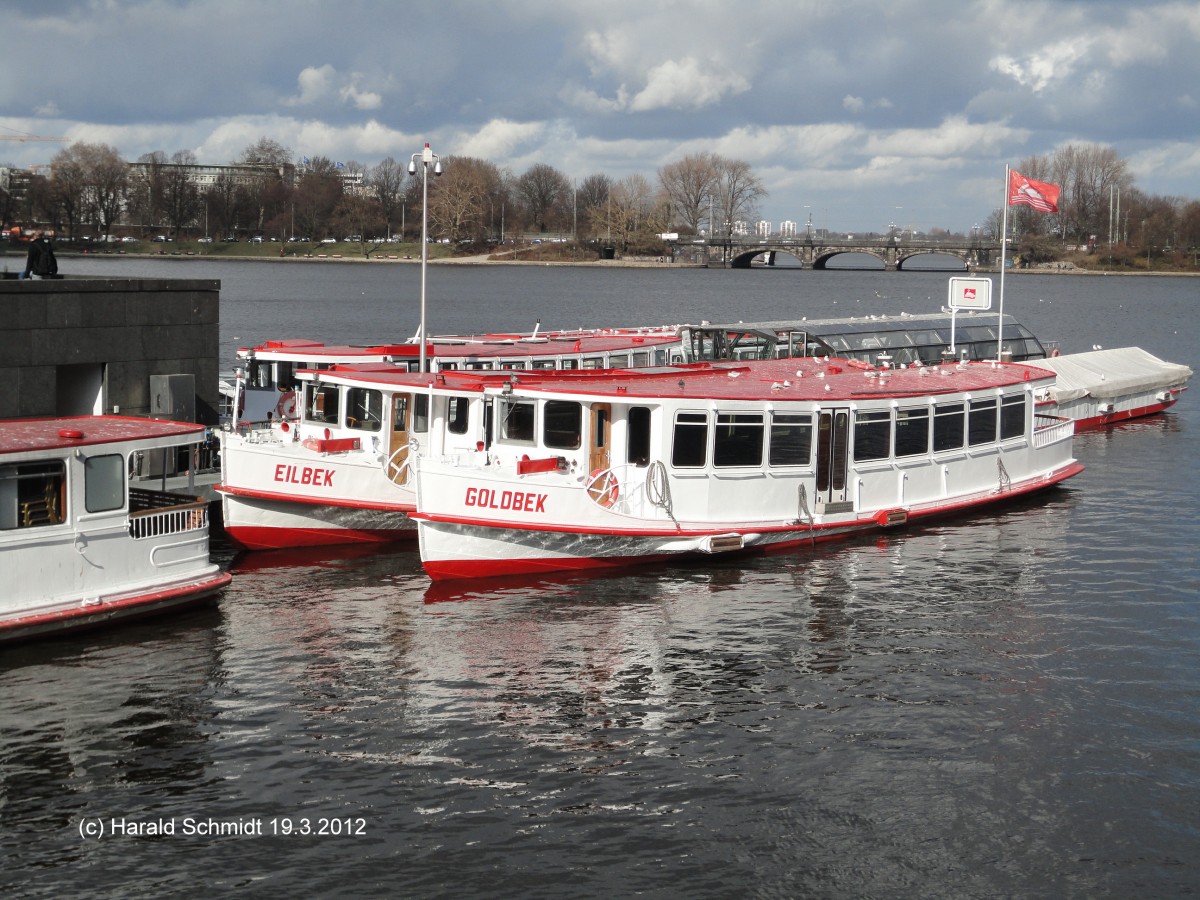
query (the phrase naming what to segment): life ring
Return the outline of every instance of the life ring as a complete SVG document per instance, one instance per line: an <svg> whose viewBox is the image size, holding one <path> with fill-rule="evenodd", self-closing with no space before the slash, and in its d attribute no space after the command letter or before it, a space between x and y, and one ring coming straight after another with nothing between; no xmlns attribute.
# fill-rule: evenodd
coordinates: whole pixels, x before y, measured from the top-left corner
<svg viewBox="0 0 1200 900"><path fill-rule="evenodd" d="M276 415L281 419L290 420L296 419L296 393L293 389L280 394L275 411Z"/></svg>
<svg viewBox="0 0 1200 900"><path fill-rule="evenodd" d="M617 500L619 495L619 485L614 473L609 469L596 468L590 475L587 482L587 492L593 501L605 508L611 508Z"/></svg>

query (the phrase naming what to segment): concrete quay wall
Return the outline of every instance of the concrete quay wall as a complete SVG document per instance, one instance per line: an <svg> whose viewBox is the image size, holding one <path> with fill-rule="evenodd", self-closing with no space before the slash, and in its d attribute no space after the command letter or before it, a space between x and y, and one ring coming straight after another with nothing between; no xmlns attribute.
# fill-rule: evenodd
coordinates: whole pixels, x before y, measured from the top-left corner
<svg viewBox="0 0 1200 900"><path fill-rule="evenodd" d="M195 420L207 425L217 425L219 406L219 279L119 279L70 277L56 280L0 280L0 380L6 387L0 394L0 418L88 414L96 411L146 417L154 412L155 400L151 395L151 375L192 375L194 404ZM172 385L187 384L187 378L172 381Z"/></svg>

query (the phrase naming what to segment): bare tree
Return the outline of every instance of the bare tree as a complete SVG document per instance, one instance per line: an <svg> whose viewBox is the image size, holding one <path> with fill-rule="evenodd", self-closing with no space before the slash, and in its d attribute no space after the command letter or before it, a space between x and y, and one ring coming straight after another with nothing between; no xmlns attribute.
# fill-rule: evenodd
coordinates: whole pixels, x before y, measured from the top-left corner
<svg viewBox="0 0 1200 900"><path fill-rule="evenodd" d="M61 212L70 233L74 237L77 224L85 214L88 200L89 186L86 159L86 144L76 143L58 152L51 160L49 186L55 204Z"/></svg>
<svg viewBox="0 0 1200 900"><path fill-rule="evenodd" d="M660 168L658 175L660 183L669 197L674 219L681 227L694 233L699 233L701 222L708 217L710 200L718 183L723 161L716 154L704 153L690 155Z"/></svg>
<svg viewBox="0 0 1200 900"><path fill-rule="evenodd" d="M472 157L450 157L446 159L442 176L430 185L430 219L441 234L455 241L467 240L477 242L485 240L495 213L494 198L501 189L504 180L500 171L493 163Z"/></svg>
<svg viewBox="0 0 1200 900"><path fill-rule="evenodd" d="M142 155L138 160L139 168L130 177L125 214L126 224L137 224L143 235L147 228L154 226L160 221L163 207L163 181L164 167L168 164L166 155L162 150Z"/></svg>
<svg viewBox="0 0 1200 900"><path fill-rule="evenodd" d="M589 209L589 218L621 247L622 252L626 252L632 247L643 247L657 242L657 236L665 226L670 205L665 193L656 191L645 177L635 174L620 181L613 185L607 197L599 204Z"/></svg>
<svg viewBox="0 0 1200 900"><path fill-rule="evenodd" d="M363 253L368 258L380 245L378 235L385 225L380 205L375 198L356 193L344 193L333 214L334 225L348 236L355 236Z"/></svg>
<svg viewBox="0 0 1200 900"><path fill-rule="evenodd" d="M590 238L597 238L606 233L605 227L606 219L603 215L599 220L596 216L597 209L603 211L607 205L613 185L612 178L603 174L593 174L584 179L577 192L577 202L579 209L583 211L583 225L580 232Z"/></svg>
<svg viewBox="0 0 1200 900"><path fill-rule="evenodd" d="M295 204L296 218L305 233L315 238L326 233L332 225L333 213L343 195L342 182L332 161L325 157L315 157L310 162L295 191Z"/></svg>
<svg viewBox="0 0 1200 900"><path fill-rule="evenodd" d="M366 183L369 191L378 205L383 217L386 230L389 238L397 218L397 213L401 213L404 200L404 188L407 175L405 168L389 156L368 172Z"/></svg>
<svg viewBox="0 0 1200 900"><path fill-rule="evenodd" d="M1057 213L1046 214L1024 206L1009 207L1009 219L1013 233L1022 235L1035 234L1057 234L1062 242L1085 243L1093 235L1108 235L1110 200L1118 190L1123 196L1132 189L1132 178L1128 172L1126 162L1111 148L1099 145L1067 145L1046 156L1034 155L1021 160L1015 168L1028 177L1057 185L1060 189Z"/></svg>
<svg viewBox="0 0 1200 900"><path fill-rule="evenodd" d="M549 165L536 163L517 180L517 191L523 202L530 219L539 231L546 231L556 215L560 212L571 192L570 183L564 175Z"/></svg>
<svg viewBox="0 0 1200 900"><path fill-rule="evenodd" d="M241 182L241 191L247 205L252 208L253 228L262 232L266 220L275 216L280 212L280 204L286 202L287 192L278 189L284 178L284 174L291 166L292 153L290 149L269 138L263 137L245 149L239 161L241 165L254 167L260 170L258 176Z"/></svg>
<svg viewBox="0 0 1200 900"><path fill-rule="evenodd" d="M191 151L183 150L175 153L171 159L171 166L164 170L162 181L162 203L166 219L174 234L178 235L181 229L193 223L201 206L199 190L192 175L197 160Z"/></svg>
<svg viewBox="0 0 1200 900"><path fill-rule="evenodd" d="M714 188L718 208L722 216L719 232L727 243L723 255L728 258L730 251L728 242L732 239L735 223L739 221L748 221L756 217L757 203L768 195L761 181L753 172L749 164L744 161L716 157L717 173ZM718 232L714 223L714 237Z"/></svg>
<svg viewBox="0 0 1200 900"><path fill-rule="evenodd" d="M219 174L214 182L204 193L204 202L207 216L214 232L223 236L230 235L235 231L237 222L237 184L235 179L227 173Z"/></svg>
<svg viewBox="0 0 1200 900"><path fill-rule="evenodd" d="M93 144L89 152L90 179L92 184L92 208L98 229L107 238L124 207L129 175L128 165L115 149L105 144Z"/></svg>

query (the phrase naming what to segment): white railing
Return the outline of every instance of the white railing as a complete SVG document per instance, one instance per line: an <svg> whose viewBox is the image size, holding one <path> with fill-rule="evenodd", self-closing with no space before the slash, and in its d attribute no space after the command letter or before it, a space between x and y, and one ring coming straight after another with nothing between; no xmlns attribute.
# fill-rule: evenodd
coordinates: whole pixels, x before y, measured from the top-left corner
<svg viewBox="0 0 1200 900"><path fill-rule="evenodd" d="M181 503L179 497L161 492L131 492L131 511L129 517L129 532L131 537L136 540L160 536L207 529L209 524L207 503L199 499ZM150 499L153 503L152 508L133 509L137 504L134 497L135 493L140 495L142 500ZM170 500L170 505L162 505L164 499Z"/></svg>
<svg viewBox="0 0 1200 900"><path fill-rule="evenodd" d="M1039 415L1035 417L1033 437L1033 447L1040 449L1071 438L1074 432L1074 421L1068 418Z"/></svg>

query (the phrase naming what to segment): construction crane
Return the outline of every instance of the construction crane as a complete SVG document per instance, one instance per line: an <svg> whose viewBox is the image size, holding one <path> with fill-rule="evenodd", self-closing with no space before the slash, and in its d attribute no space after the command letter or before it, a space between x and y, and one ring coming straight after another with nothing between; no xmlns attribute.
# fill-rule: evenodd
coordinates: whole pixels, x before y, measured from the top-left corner
<svg viewBox="0 0 1200 900"><path fill-rule="evenodd" d="M50 136L36 135L19 132L12 134L0 134L0 140L4 140L24 142L30 141L49 142L67 141L69 138L62 136Z"/></svg>

